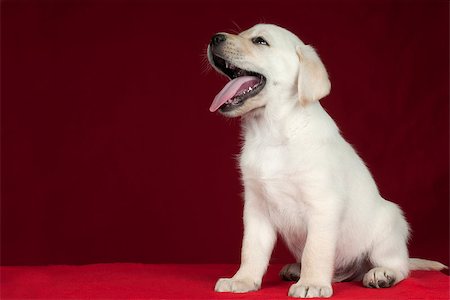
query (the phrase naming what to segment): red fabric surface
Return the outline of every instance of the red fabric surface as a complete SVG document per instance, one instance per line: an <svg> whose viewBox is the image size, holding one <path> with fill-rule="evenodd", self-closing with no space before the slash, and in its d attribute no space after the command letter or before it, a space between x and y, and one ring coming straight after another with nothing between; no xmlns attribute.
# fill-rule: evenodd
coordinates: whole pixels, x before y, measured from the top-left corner
<svg viewBox="0 0 450 300"><path fill-rule="evenodd" d="M111 298L134 299L282 299L288 299L287 293L291 283L281 281L277 275L282 265L274 265L270 266L260 291L245 294L215 293L213 290L215 282L218 278L232 275L236 269L237 265L155 265L133 264L93 264L95 265L75 266L17 267L1 267L1 299L21 299L30 298L53 299L75 298L82 299L104 299ZM333 284L334 294L334 299L449 299L449 277L439 272L414 271L409 278L393 288L385 289L371 289L365 288L358 282Z"/></svg>
<svg viewBox="0 0 450 300"><path fill-rule="evenodd" d="M331 94L320 101L368 165L384 197L400 205L412 227L411 256L435 259L448 264L449 248L449 125L449 52L448 1L335 0L193 1L176 0L134 1L115 1L5 0L1 6L1 265L79 264L121 262L162 263L238 263L242 237L242 188L235 158L240 149L239 120L226 120L208 110L212 100L226 82L225 78L207 70L204 53L211 36L218 31L236 31L238 26L245 29L259 22L276 23L291 30L317 49L329 72L332 84ZM272 261L276 263L293 261L280 242Z"/></svg>

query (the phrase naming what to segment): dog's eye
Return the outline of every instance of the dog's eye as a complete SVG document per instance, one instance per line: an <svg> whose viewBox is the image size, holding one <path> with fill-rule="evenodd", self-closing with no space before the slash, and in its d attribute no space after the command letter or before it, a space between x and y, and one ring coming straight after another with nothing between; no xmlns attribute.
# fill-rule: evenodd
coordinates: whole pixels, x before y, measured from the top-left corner
<svg viewBox="0 0 450 300"><path fill-rule="evenodd" d="M259 36L260 37L256 37L252 38L252 42L255 44L266 45L266 46L270 46L267 41L263 38Z"/></svg>

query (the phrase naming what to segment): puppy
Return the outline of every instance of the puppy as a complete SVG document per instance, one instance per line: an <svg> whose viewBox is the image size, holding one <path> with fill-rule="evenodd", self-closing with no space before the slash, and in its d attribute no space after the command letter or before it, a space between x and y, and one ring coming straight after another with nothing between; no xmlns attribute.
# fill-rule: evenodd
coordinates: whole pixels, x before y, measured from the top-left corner
<svg viewBox="0 0 450 300"><path fill-rule="evenodd" d="M315 50L286 29L273 25L259 24L237 35L225 33L219 33L213 36L207 50L208 60L217 71L228 77L230 81L215 98L210 107L211 112L218 111L228 117L241 117L244 142L240 159L240 166L244 188L244 232L240 268L232 278L219 279L215 287L216 292L246 292L258 290L267 267L278 233L282 237L298 263L284 267L280 274L283 279L298 281L289 288L288 296L304 298L332 296L332 282L347 280L362 280L365 287L382 288L391 287L407 277L410 270L415 269L439 270L446 267L438 262L409 258L407 247L409 228L401 210L397 205L382 198L368 169L354 150L341 136L335 123L318 101L329 94L331 85L325 68Z"/></svg>

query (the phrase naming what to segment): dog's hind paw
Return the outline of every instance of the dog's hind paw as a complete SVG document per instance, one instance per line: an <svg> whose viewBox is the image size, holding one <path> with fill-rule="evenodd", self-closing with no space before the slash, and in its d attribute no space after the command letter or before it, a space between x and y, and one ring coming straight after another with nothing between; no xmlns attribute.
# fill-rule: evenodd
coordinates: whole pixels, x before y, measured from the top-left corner
<svg viewBox="0 0 450 300"><path fill-rule="evenodd" d="M279 273L280 278L285 281L298 281L300 277L300 272L301 270L300 263L295 263L293 264L289 264L284 266Z"/></svg>
<svg viewBox="0 0 450 300"><path fill-rule="evenodd" d="M395 272L388 268L378 267L372 269L368 272L365 275L363 279L363 284L365 287L374 288L386 288L390 287L394 285L396 280Z"/></svg>

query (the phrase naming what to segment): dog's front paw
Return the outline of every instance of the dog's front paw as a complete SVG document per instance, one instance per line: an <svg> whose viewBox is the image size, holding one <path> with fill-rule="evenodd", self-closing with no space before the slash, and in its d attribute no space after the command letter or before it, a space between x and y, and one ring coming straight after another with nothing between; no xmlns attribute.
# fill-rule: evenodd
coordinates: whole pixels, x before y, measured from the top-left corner
<svg viewBox="0 0 450 300"><path fill-rule="evenodd" d="M331 297L333 293L332 287L330 286L313 285L305 284L299 282L299 283L294 284L290 287L288 295L292 297L299 298L313 298L317 297L326 298Z"/></svg>
<svg viewBox="0 0 450 300"><path fill-rule="evenodd" d="M226 278L222 278L217 281L217 282L215 286L215 291L218 292L225 292L242 293L259 290L260 286L261 285L257 283L250 279L240 279Z"/></svg>

